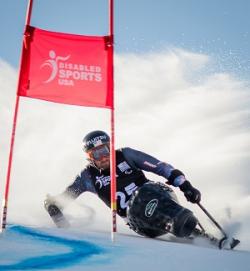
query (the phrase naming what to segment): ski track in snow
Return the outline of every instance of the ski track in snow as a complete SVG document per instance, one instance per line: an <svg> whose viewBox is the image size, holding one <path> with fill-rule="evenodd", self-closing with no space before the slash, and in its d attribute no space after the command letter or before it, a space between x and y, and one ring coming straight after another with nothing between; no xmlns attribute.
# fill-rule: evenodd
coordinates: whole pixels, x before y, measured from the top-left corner
<svg viewBox="0 0 250 271"><path fill-rule="evenodd" d="M56 253L56 249L52 255L44 255L32 256L22 259L15 263L9 264L1 264L0 260L0 270L14 270L55 269L59 269L63 267L71 266L81 261L88 263L89 258L94 255L98 255L103 254L107 252L104 248L98 246L93 243L85 241L79 240L67 239L67 238L50 235L43 232L26 227L17 225L9 228L6 233L5 237L11 241L12 237L20 238L21 235L21 241L25 242L26 244L30 242L35 242L35 244L42 242L46 246L51 245L56 246L56 248L60 250L60 246L63 247L67 247L69 251L67 252Z"/></svg>

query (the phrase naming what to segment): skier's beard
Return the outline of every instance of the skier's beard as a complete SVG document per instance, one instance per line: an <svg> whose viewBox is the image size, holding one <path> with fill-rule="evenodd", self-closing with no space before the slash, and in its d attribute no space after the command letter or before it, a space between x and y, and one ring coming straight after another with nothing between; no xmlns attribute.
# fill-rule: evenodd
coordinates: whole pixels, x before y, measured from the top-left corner
<svg viewBox="0 0 250 271"><path fill-rule="evenodd" d="M104 170L109 169L110 165L110 158L108 157L105 157L103 158L101 160L97 161L95 161L96 168L97 167L102 170Z"/></svg>

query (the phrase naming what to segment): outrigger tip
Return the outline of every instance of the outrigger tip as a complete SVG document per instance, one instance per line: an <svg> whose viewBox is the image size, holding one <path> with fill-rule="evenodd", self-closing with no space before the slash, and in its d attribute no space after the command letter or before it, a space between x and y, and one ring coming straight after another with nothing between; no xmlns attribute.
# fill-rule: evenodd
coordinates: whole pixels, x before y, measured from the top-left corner
<svg viewBox="0 0 250 271"><path fill-rule="evenodd" d="M233 238L232 239L232 240L230 244L231 249L234 249L240 242L240 240Z"/></svg>

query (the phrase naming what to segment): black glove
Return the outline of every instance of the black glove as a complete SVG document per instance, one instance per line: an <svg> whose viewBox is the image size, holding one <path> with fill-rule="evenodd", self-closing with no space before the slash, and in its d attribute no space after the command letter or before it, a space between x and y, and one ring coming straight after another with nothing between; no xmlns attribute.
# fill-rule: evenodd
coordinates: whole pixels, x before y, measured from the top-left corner
<svg viewBox="0 0 250 271"><path fill-rule="evenodd" d="M189 201L193 203L199 203L201 199L201 195L200 191L192 186L190 182L186 180L183 184L179 186L180 189L183 193L184 191L184 196L186 197L187 201Z"/></svg>

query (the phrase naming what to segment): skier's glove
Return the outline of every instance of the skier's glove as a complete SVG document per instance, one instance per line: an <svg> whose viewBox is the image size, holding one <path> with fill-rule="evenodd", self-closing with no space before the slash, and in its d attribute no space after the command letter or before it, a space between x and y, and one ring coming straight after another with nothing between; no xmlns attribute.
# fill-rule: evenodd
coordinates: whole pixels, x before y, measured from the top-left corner
<svg viewBox="0 0 250 271"><path fill-rule="evenodd" d="M44 202L44 206L50 216L58 228L67 228L71 226L64 216L61 210L62 208L56 201L55 197L52 196L48 194Z"/></svg>
<svg viewBox="0 0 250 271"><path fill-rule="evenodd" d="M44 206L47 211L48 211L49 206L51 205L55 205L59 207L60 208L60 206L58 206L58 204L55 197L54 197L49 194L48 195L47 193L46 198L44 202Z"/></svg>
<svg viewBox="0 0 250 271"><path fill-rule="evenodd" d="M201 199L201 195L200 191L192 186L190 182L186 180L183 184L179 186L180 190L183 192L185 197L186 197L187 201L189 201L193 203L199 203Z"/></svg>

